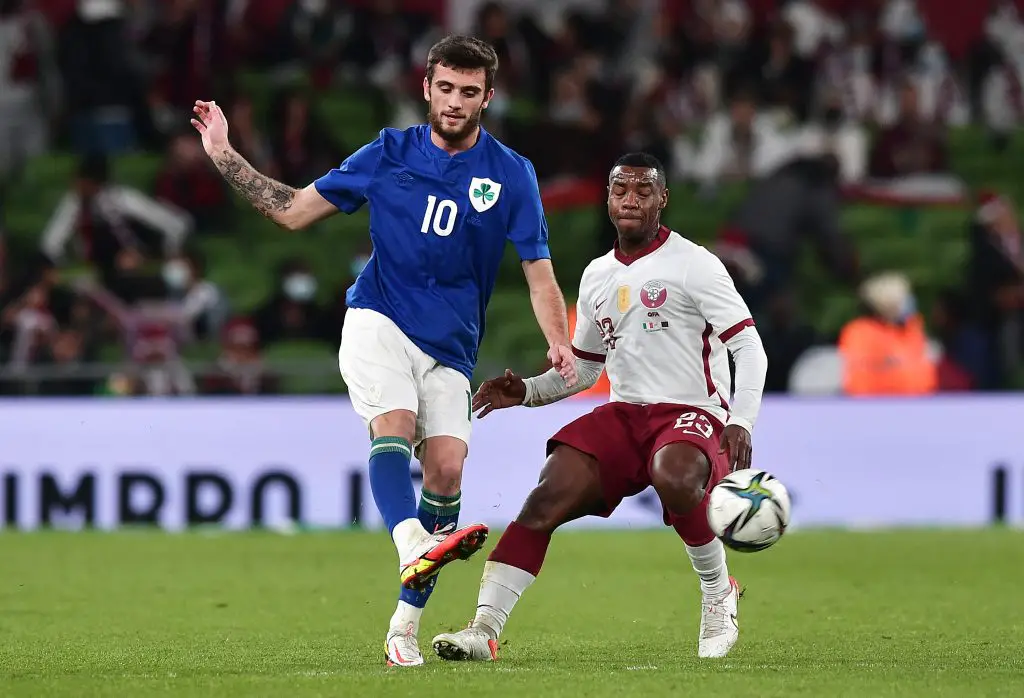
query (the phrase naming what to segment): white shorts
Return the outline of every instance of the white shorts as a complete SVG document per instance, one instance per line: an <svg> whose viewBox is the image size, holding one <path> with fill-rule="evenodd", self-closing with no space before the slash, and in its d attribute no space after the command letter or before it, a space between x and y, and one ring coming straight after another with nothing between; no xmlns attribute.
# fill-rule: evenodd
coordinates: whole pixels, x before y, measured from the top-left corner
<svg viewBox="0 0 1024 698"><path fill-rule="evenodd" d="M459 371L442 365L415 345L392 320L372 309L348 309L345 317L339 354L339 367L355 411L368 426L375 417L397 409L409 410L417 415L414 446L433 436L451 436L461 440L468 445L471 428L471 392L469 380Z"/></svg>

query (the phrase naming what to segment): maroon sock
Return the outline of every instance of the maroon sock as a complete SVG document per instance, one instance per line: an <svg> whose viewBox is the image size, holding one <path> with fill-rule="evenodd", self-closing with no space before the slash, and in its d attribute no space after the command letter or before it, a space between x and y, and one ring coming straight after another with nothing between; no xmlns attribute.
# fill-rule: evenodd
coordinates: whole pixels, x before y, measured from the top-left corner
<svg viewBox="0 0 1024 698"><path fill-rule="evenodd" d="M489 556L488 561L500 562L523 570L537 577L541 569L551 537L550 533L530 529L516 522L512 522L502 535L497 545Z"/></svg>
<svg viewBox="0 0 1024 698"><path fill-rule="evenodd" d="M681 539L689 546L696 547L709 543L716 537L707 521L707 510L709 497L705 496L697 508L683 515L677 516L670 513L669 519L671 524Z"/></svg>

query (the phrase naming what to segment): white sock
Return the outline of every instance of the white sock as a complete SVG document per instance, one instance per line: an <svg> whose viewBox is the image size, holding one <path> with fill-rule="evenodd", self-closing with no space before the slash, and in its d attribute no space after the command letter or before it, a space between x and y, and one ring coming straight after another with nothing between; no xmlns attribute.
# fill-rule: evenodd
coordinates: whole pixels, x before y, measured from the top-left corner
<svg viewBox="0 0 1024 698"><path fill-rule="evenodd" d="M698 547L685 546L694 570L699 575L702 594L709 596L719 596L728 592L730 588L728 568L726 562L725 548L720 539L716 538L709 543Z"/></svg>
<svg viewBox="0 0 1024 698"><path fill-rule="evenodd" d="M410 561L413 551L423 540L428 534L421 523L417 518L411 518L403 521L396 525L392 532L392 537L397 549L401 563Z"/></svg>
<svg viewBox="0 0 1024 698"><path fill-rule="evenodd" d="M412 622L413 628L413 634L418 635L420 619L424 609L413 606L405 602L400 600L396 610L391 619L389 628L400 628L404 631L408 624Z"/></svg>
<svg viewBox="0 0 1024 698"><path fill-rule="evenodd" d="M526 589L535 580L535 576L523 570L504 563L488 561L485 566L481 582L476 616L473 625L480 626L497 640L514 606Z"/></svg>

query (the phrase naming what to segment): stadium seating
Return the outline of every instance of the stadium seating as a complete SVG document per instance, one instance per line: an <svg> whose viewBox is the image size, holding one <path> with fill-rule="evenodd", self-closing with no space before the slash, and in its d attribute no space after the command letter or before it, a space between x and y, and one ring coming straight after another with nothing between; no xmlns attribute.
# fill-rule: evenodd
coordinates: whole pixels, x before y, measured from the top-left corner
<svg viewBox="0 0 1024 698"><path fill-rule="evenodd" d="M284 258L299 255L310 262L321 281L321 301L333 300L343 289L349 259L366 240L367 213L337 217L304 234L288 235L238 204L228 229L196 241L208 257L209 276L227 292L238 312L252 311L271 291L274 267ZM941 287L958 284L963 272L967 208L902 208L852 203L843 213L843 227L854 236L866 270L897 268L908 272L925 309ZM503 265L491 308L478 375L483 376L506 366L531 372L543 364L544 350L529 307L520 266L511 251ZM55 154L33 161L10 193L6 221L12 239L21 250L38 246L38 237L72 175L75 161L71 155ZM953 131L951 145L953 168L972 188L994 187L1016 200L1024 200L1024 183L1012 171L1024 147L1013 143L1007 153L992 154L982 131L971 128ZM602 250L596 236L603 213L598 205L568 210L549 210L552 250L567 297L574 297L579 276L590 258ZM856 301L851 289L838 287L815 262L810 248L801 264L800 294L807 317L827 336L832 336L855 313ZM732 186L711 201L699 200L690 193L676 192L666 223L700 242L710 242L723 219L743 194L743 186ZM343 94L324 97L320 106L326 123L338 125L342 141L351 145L371 139L379 128L374 122L372 105L363 97ZM148 190L160 166L160 155L126 156L115 163L114 172L117 180ZM273 348L270 356L305 359L333 373L335 360L319 346L297 345ZM289 391L331 391L330 381L307 377L288 382ZM271 89L255 80L248 87L258 106L266 104Z"/></svg>

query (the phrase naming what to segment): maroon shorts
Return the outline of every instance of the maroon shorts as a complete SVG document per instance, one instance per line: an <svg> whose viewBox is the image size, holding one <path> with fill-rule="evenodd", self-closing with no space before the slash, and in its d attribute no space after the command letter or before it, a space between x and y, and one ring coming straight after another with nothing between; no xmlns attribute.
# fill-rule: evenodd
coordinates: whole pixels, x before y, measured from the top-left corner
<svg viewBox="0 0 1024 698"><path fill-rule="evenodd" d="M547 442L548 455L560 444L565 444L594 457L598 462L605 507L598 515L608 517L624 498L638 494L652 484L650 470L655 453L665 445L679 442L693 444L704 453L711 467L711 475L707 491L729 473L728 454L719 454L720 438L723 426L716 418L702 410L684 405L666 404L642 405L611 401L566 425ZM700 546L713 538L706 520L708 498L706 494L699 508L678 517L663 509L665 525L674 526L687 543Z"/></svg>

